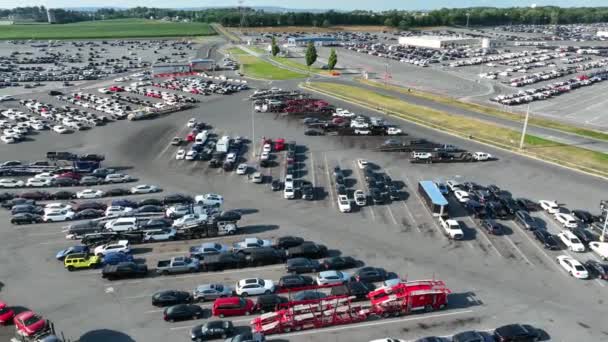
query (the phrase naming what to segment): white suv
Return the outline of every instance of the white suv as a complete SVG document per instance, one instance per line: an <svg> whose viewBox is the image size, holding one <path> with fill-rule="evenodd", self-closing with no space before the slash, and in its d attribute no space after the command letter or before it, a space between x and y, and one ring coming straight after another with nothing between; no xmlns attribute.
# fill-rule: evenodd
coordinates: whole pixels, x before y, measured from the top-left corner
<svg viewBox="0 0 608 342"><path fill-rule="evenodd" d="M220 207L223 203L224 199L221 195L212 193L207 193L209 194L199 195L195 196L194 201L195 199L195 203L209 206L213 206Z"/></svg>
<svg viewBox="0 0 608 342"><path fill-rule="evenodd" d="M51 210L44 213L43 220L45 222L60 222L70 220L74 217L74 212L70 210Z"/></svg>
<svg viewBox="0 0 608 342"><path fill-rule="evenodd" d="M583 252L585 251L585 247L584 245L571 231L567 230L562 230L558 235L558 236L561 240L571 251L578 252Z"/></svg>
<svg viewBox="0 0 608 342"><path fill-rule="evenodd" d="M350 201L346 195L338 195L338 205L340 212L344 213L352 211L351 210L351 205Z"/></svg>
<svg viewBox="0 0 608 342"><path fill-rule="evenodd" d="M570 214L562 213L558 213L554 214L554 216L557 221L565 227L568 228L577 228L578 226L577 220L571 215Z"/></svg>
<svg viewBox="0 0 608 342"><path fill-rule="evenodd" d="M127 217L123 218L120 218L110 221L105 224L105 228L111 231L119 232L120 231L129 231L137 229L137 218L133 217Z"/></svg>
<svg viewBox="0 0 608 342"><path fill-rule="evenodd" d="M253 295L270 294L275 291L275 286L273 280L264 280L260 278L250 278L246 279L243 279L237 282L235 291L238 296L246 296Z"/></svg>
<svg viewBox="0 0 608 342"><path fill-rule="evenodd" d="M130 245L128 240L120 240L116 242L112 242L96 247L94 250L94 254L98 256L103 256L108 253L113 252L118 252L129 253L130 251Z"/></svg>

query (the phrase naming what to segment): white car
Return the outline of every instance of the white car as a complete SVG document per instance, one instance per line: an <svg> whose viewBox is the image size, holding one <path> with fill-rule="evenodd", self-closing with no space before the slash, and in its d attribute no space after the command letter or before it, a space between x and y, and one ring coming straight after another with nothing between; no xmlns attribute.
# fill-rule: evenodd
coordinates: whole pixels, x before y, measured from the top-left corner
<svg viewBox="0 0 608 342"><path fill-rule="evenodd" d="M363 159L357 159L356 163L359 168L360 169L364 169L368 166L369 162L367 160Z"/></svg>
<svg viewBox="0 0 608 342"><path fill-rule="evenodd" d="M318 285L339 284L344 284L348 282L351 276L347 273L342 272L333 270L325 271L319 273L314 282Z"/></svg>
<svg viewBox="0 0 608 342"><path fill-rule="evenodd" d="M193 161L194 160L197 158L198 152L194 150L189 150L186 155L185 158L187 160Z"/></svg>
<svg viewBox="0 0 608 342"><path fill-rule="evenodd" d="M362 190L356 190L354 193L354 200L356 205L359 206L365 206L367 203L367 198Z"/></svg>
<svg viewBox="0 0 608 342"><path fill-rule="evenodd" d="M542 209L546 211L551 214L555 214L560 212L560 208L556 201L544 200L540 200L539 203Z"/></svg>
<svg viewBox="0 0 608 342"><path fill-rule="evenodd" d="M58 203L49 203L45 205L44 210L45 213L49 212L58 211L68 211L72 209L72 206L68 204L60 203L56 202Z"/></svg>
<svg viewBox="0 0 608 342"><path fill-rule="evenodd" d="M178 218L183 216L192 212L192 208L191 205L185 205L181 204L183 205L178 205L172 206L166 209L165 213L166 217L173 218Z"/></svg>
<svg viewBox="0 0 608 342"><path fill-rule="evenodd" d="M207 215L189 214L188 214L179 218L173 222L172 226L175 228L179 228L191 225L194 225L204 223L207 219Z"/></svg>
<svg viewBox="0 0 608 342"><path fill-rule="evenodd" d="M99 88L98 91L99 92L103 94L108 94L111 92L106 88Z"/></svg>
<svg viewBox="0 0 608 342"><path fill-rule="evenodd" d="M146 231L144 235L144 241L168 241L173 240L176 238L177 232L176 230L171 228L172 229L155 229Z"/></svg>
<svg viewBox="0 0 608 342"><path fill-rule="evenodd" d="M0 140L5 143L8 144L12 144L16 142L15 138L13 136L3 135L1 137L0 135Z"/></svg>
<svg viewBox="0 0 608 342"><path fill-rule="evenodd" d="M195 196L194 201L198 204L203 204L203 205L219 207L223 205L223 201L224 201L223 197L221 195L212 193L207 193L209 194L199 195Z"/></svg>
<svg viewBox="0 0 608 342"><path fill-rule="evenodd" d="M31 187L37 187L50 186L51 184L51 179L47 178L40 178L32 177L34 178L29 178L26 183L26 186Z"/></svg>
<svg viewBox="0 0 608 342"><path fill-rule="evenodd" d="M576 252L583 252L585 251L585 247L584 245L571 231L567 230L562 230L558 235L558 236L561 240L571 251Z"/></svg>
<svg viewBox="0 0 608 342"><path fill-rule="evenodd" d="M447 179L446 184L450 190L450 191L454 192L455 191L460 190L460 183L454 180L448 180Z"/></svg>
<svg viewBox="0 0 608 342"><path fill-rule="evenodd" d="M72 219L75 213L73 211L69 210L51 210L49 211L44 213L43 217L43 221L46 222L58 222L67 221Z"/></svg>
<svg viewBox="0 0 608 342"><path fill-rule="evenodd" d="M275 283L271 280L266 280L259 278L246 278L248 279L243 279L237 282L236 285L235 291L238 296L260 295L265 294L272 294L275 290Z"/></svg>
<svg viewBox="0 0 608 342"><path fill-rule="evenodd" d="M269 159L270 155L271 154L267 151L263 151L261 155L260 156L260 160L264 161Z"/></svg>
<svg viewBox="0 0 608 342"><path fill-rule="evenodd" d="M403 133L402 129L395 127L388 127L386 131L387 135L399 135L403 134Z"/></svg>
<svg viewBox="0 0 608 342"><path fill-rule="evenodd" d="M0 179L0 187L3 188L13 188L22 187L24 186L24 182L20 180L10 179Z"/></svg>
<svg viewBox="0 0 608 342"><path fill-rule="evenodd" d="M129 207L115 206L109 206L106 208L105 215L107 217L115 216L117 215L121 215L132 211L134 209Z"/></svg>
<svg viewBox="0 0 608 342"><path fill-rule="evenodd" d="M265 152L270 153L272 149L272 148L271 144L267 143L263 145L263 152Z"/></svg>
<svg viewBox="0 0 608 342"><path fill-rule="evenodd" d="M57 133L62 134L64 134L69 133L69 129L64 126L60 125L55 125L57 126L53 126L52 130Z"/></svg>
<svg viewBox="0 0 608 342"><path fill-rule="evenodd" d="M105 182L108 183L122 183L127 182L132 180L131 176L124 174L117 173L113 174L110 174L105 177Z"/></svg>
<svg viewBox="0 0 608 342"><path fill-rule="evenodd" d="M576 278L581 279L587 279L589 275L587 270L585 268L580 262L573 258L567 255L561 255L557 257L557 262L571 275Z"/></svg>
<svg viewBox="0 0 608 342"><path fill-rule="evenodd" d="M595 241L589 243L589 248L596 253L604 260L608 260L608 242L599 242Z"/></svg>
<svg viewBox="0 0 608 342"><path fill-rule="evenodd" d="M128 240L120 240L116 242L112 242L96 247L94 250L94 254L98 256L103 256L108 253L113 252L118 252L129 253L130 251L130 245Z"/></svg>
<svg viewBox="0 0 608 342"><path fill-rule="evenodd" d="M456 190L455 192L454 190L454 195L460 203L465 203L470 200L468 192L461 190Z"/></svg>
<svg viewBox="0 0 608 342"><path fill-rule="evenodd" d="M177 160L181 160L185 159L186 153L187 152L183 149L179 149L176 154L175 159Z"/></svg>
<svg viewBox="0 0 608 342"><path fill-rule="evenodd" d="M192 118L187 122L187 127L191 128L195 126L197 123L196 119Z"/></svg>
<svg viewBox="0 0 608 342"><path fill-rule="evenodd" d="M34 178L47 179L53 179L55 175L49 172L45 172L34 175Z"/></svg>
<svg viewBox="0 0 608 342"><path fill-rule="evenodd" d="M159 192L160 188L156 186L152 185L143 184L139 185L138 185L131 188L130 191L133 194L143 194Z"/></svg>
<svg viewBox="0 0 608 342"><path fill-rule="evenodd" d="M285 185L284 190L284 198L287 199L294 199L295 197L295 191L293 187L294 186L289 186Z"/></svg>
<svg viewBox="0 0 608 342"><path fill-rule="evenodd" d="M348 195L338 195L338 205L340 212L345 213L350 212L352 208L351 207L350 201L347 196Z"/></svg>
<svg viewBox="0 0 608 342"><path fill-rule="evenodd" d="M554 216L557 221L565 227L568 228L577 228L578 226L577 220L571 215L570 214L562 213L558 213L554 214Z"/></svg>
<svg viewBox="0 0 608 342"><path fill-rule="evenodd" d="M263 181L263 175L259 172L255 172L251 177L250 179L252 183L261 184Z"/></svg>
<svg viewBox="0 0 608 342"><path fill-rule="evenodd" d="M294 179L292 174L286 174L285 177L284 181L284 185L287 186L294 187Z"/></svg>
<svg viewBox="0 0 608 342"><path fill-rule="evenodd" d="M240 175L244 175L246 174L248 169L248 165L244 163L240 164L239 164L236 170L236 174Z"/></svg>
<svg viewBox="0 0 608 342"><path fill-rule="evenodd" d="M85 189L76 193L76 197L80 199L89 199L100 198L104 196L104 192L101 190L89 189Z"/></svg>
<svg viewBox="0 0 608 342"><path fill-rule="evenodd" d="M4 96L0 96L0 102L14 100L14 97L13 97L9 95L2 95Z"/></svg>

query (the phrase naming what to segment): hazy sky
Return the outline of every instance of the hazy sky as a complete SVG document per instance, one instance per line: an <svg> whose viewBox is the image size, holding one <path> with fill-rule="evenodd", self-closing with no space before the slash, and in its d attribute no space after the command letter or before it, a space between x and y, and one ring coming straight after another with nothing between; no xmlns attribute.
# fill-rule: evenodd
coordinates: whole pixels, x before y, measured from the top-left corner
<svg viewBox="0 0 608 342"><path fill-rule="evenodd" d="M380 1L362 0L335 0L331 1L323 0L244 0L245 6L275 6L293 8L303 8L326 9L332 8L345 10L358 9L384 10L389 9L430 9L446 7L494 6L499 7L540 5L552 5L568 7L575 6L608 6L608 0L532 0L528 1L516 0L462 0L458 1L448 0L384 0ZM237 6L238 0L219 1L215 0L177 0L169 2L165 0L40 0L0 0L0 8L8 8L19 6L43 5L49 7L97 7L101 6L110 7L132 7L136 6L159 7L193 7L216 6Z"/></svg>

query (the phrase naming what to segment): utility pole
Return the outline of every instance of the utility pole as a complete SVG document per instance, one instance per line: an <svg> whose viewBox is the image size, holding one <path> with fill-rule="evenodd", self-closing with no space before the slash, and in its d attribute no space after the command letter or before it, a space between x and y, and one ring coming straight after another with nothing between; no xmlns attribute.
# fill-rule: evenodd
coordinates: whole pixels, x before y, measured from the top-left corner
<svg viewBox="0 0 608 342"><path fill-rule="evenodd" d="M605 213L606 213L606 217L604 221L604 223L602 233L600 237L600 241L603 242L605 242L605 236L608 225L608 210L606 210Z"/></svg>
<svg viewBox="0 0 608 342"><path fill-rule="evenodd" d="M527 128L529 118L530 110L530 103L528 103L525 119L521 137L519 148L520 150L523 149L524 142Z"/></svg>
<svg viewBox="0 0 608 342"><path fill-rule="evenodd" d="M467 19L466 23L466 27L468 30L469 26L469 22L470 14L468 11L466 14Z"/></svg>
<svg viewBox="0 0 608 342"><path fill-rule="evenodd" d="M388 70L389 66L388 63L389 62L385 63L385 73L384 77L385 83L384 81L385 85L385 88L389 87L388 86L388 81L389 75Z"/></svg>

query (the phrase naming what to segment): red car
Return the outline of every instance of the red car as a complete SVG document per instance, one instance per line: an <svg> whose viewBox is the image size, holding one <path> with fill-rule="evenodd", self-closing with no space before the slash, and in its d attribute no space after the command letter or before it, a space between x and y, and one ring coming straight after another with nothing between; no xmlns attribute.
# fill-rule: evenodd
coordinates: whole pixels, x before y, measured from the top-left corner
<svg viewBox="0 0 608 342"><path fill-rule="evenodd" d="M274 150L278 152L279 151L283 151L285 148L285 139L281 139L276 139L274 142Z"/></svg>
<svg viewBox="0 0 608 342"><path fill-rule="evenodd" d="M212 315L222 317L231 316L238 316L247 315L251 314L254 310L254 303L252 300L239 297L227 297L223 298L217 298L214 303L212 309Z"/></svg>
<svg viewBox="0 0 608 342"><path fill-rule="evenodd" d="M186 138L186 141L189 142L193 142L195 139L195 134L191 133L189 133Z"/></svg>
<svg viewBox="0 0 608 342"><path fill-rule="evenodd" d="M82 175L79 174L74 172L69 171L67 172L62 173L58 175L57 174L57 178L70 178L76 180L80 180L82 176Z"/></svg>
<svg viewBox="0 0 608 342"><path fill-rule="evenodd" d="M124 88L123 88L119 86L111 86L111 87L107 89L112 92L120 92L124 91Z"/></svg>
<svg viewBox="0 0 608 342"><path fill-rule="evenodd" d="M14 312L11 308L7 306L7 304L1 301L0 302L0 324L3 325L10 323L13 320L14 316Z"/></svg>
<svg viewBox="0 0 608 342"><path fill-rule="evenodd" d="M18 333L25 336L31 336L42 331L47 328L47 321L41 316L31 311L25 311L15 316L14 321L16 328Z"/></svg>

